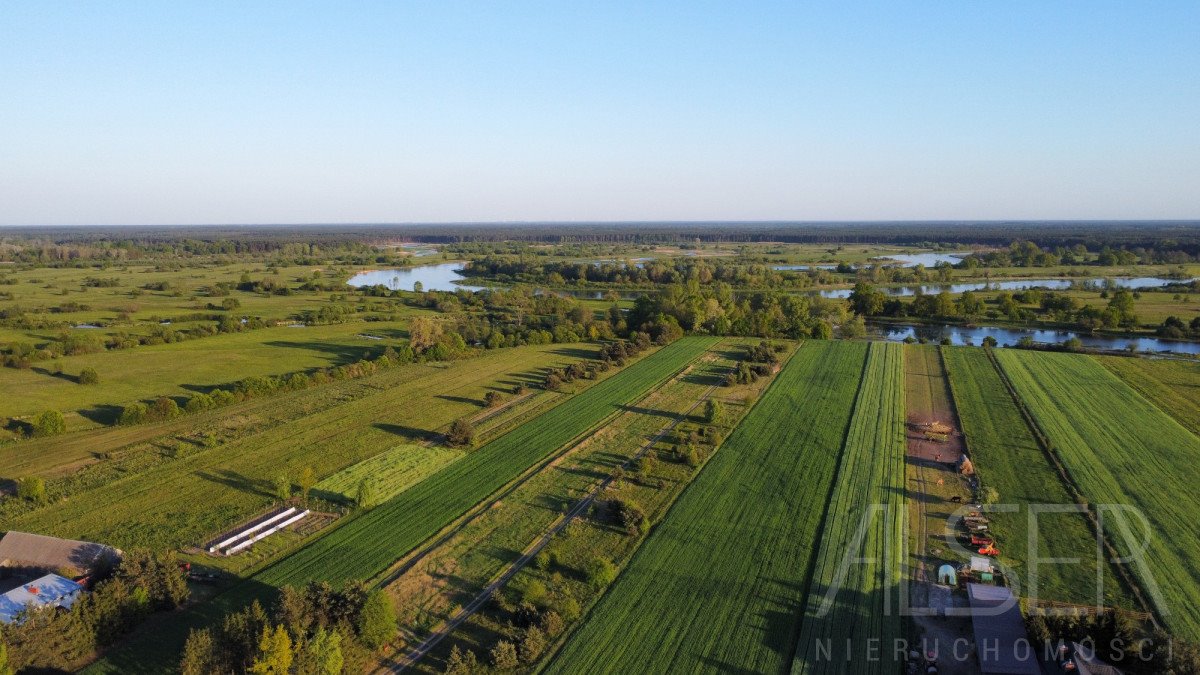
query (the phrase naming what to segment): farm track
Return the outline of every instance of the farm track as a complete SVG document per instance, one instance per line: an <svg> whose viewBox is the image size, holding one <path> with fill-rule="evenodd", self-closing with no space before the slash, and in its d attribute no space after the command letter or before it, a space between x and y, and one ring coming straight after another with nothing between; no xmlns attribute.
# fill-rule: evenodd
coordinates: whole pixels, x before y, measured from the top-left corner
<svg viewBox="0 0 1200 675"><path fill-rule="evenodd" d="M224 614L257 599L268 599L279 586L314 581L340 582L374 577L412 549L528 469L529 465L608 418L618 406L633 401L706 351L717 340L690 336L668 345L479 449L374 509L345 522L298 551L231 588L213 600L172 618L169 625L159 626L155 634L131 640L88 668L88 672L160 672L174 661L190 628L216 623Z"/></svg>
<svg viewBox="0 0 1200 675"><path fill-rule="evenodd" d="M1011 388L1077 500L1136 509L1149 527L1150 541L1138 542L1124 516L1115 514L1106 522L1089 509L1089 520L1102 539L1109 559L1117 559L1121 553L1146 544L1145 555L1133 564L1115 566L1139 604L1159 623L1193 640L1200 634L1200 610L1195 609L1200 585L1190 572L1200 558L1200 551L1194 547L1200 532L1192 517L1200 508L1200 500L1190 488L1196 477L1180 475L1200 451L1200 440L1090 357L1032 352L992 355L1007 385ZM1137 419L1136 428L1128 420Z"/></svg>
<svg viewBox="0 0 1200 675"><path fill-rule="evenodd" d="M544 668L549 673L777 672L788 668L818 530L846 429L865 358L865 344L811 341L798 349L756 404L638 548L615 581Z"/></svg>
<svg viewBox="0 0 1200 675"><path fill-rule="evenodd" d="M443 640L489 601L492 596L518 573L574 520L587 512L595 502L597 497L605 492L615 479L611 475L601 481L559 519L542 535L523 551L520 557L506 568L457 613L414 648L407 652L403 658L391 662L376 672L401 672L417 663ZM648 452L705 402L720 385L714 384L690 407L666 424L631 457L620 464L621 468L626 469Z"/></svg>

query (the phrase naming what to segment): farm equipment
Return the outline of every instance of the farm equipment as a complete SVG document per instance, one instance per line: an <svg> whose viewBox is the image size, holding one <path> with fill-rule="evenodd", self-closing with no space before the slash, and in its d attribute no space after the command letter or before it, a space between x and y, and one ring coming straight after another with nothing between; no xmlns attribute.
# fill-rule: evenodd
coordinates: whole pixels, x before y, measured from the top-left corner
<svg viewBox="0 0 1200 675"><path fill-rule="evenodd" d="M973 547L982 547L991 546L994 544L994 540L990 537L983 537L975 535L970 536L970 542Z"/></svg>
<svg viewBox="0 0 1200 675"><path fill-rule="evenodd" d="M993 542L977 550L979 554L991 557L995 557L999 555L999 550L995 546Z"/></svg>

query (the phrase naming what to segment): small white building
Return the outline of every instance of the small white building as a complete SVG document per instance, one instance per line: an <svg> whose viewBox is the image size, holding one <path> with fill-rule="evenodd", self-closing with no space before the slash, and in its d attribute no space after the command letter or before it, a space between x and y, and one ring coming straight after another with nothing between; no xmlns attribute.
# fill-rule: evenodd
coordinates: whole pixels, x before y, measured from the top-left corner
<svg viewBox="0 0 1200 675"><path fill-rule="evenodd" d="M52 607L70 609L84 592L83 586L71 580L56 574L49 574L0 595L0 623L12 623L25 608L41 609Z"/></svg>

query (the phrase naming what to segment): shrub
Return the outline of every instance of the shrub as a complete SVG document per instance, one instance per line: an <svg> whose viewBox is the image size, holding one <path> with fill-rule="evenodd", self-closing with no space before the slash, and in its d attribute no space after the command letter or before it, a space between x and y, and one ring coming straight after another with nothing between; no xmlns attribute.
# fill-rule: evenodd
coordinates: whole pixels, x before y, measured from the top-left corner
<svg viewBox="0 0 1200 675"><path fill-rule="evenodd" d="M99 384L100 380L97 371L93 368L88 367L82 370L78 378L78 383L84 385L92 385Z"/></svg>
<svg viewBox="0 0 1200 675"><path fill-rule="evenodd" d="M469 447L474 443L475 437L475 431L473 425L465 418L459 418L453 422L447 436L447 440L451 445Z"/></svg>
<svg viewBox="0 0 1200 675"><path fill-rule="evenodd" d="M617 568L609 559L599 556L593 558L585 565L584 574L588 582L594 589L598 590L602 589L611 583L616 578L617 572Z"/></svg>
<svg viewBox="0 0 1200 675"><path fill-rule="evenodd" d="M31 476L19 480L17 484L17 496L39 505L46 503L47 499L46 489L44 480L39 477Z"/></svg>
<svg viewBox="0 0 1200 675"><path fill-rule="evenodd" d="M139 424L147 420L149 414L148 407L140 401L126 406L122 410L119 420L119 425L130 425Z"/></svg>
<svg viewBox="0 0 1200 675"><path fill-rule="evenodd" d="M65 421L63 416L59 411L49 410L40 414L34 421L32 425L32 435L35 437L46 437L58 435L65 431Z"/></svg>

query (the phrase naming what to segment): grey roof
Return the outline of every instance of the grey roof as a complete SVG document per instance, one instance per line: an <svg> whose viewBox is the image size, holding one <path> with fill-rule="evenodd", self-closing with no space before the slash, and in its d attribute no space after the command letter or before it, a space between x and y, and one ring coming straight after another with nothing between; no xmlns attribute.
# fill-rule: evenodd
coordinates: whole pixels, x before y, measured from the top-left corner
<svg viewBox="0 0 1200 675"><path fill-rule="evenodd" d="M1041 675L1042 671L1037 659L1036 648L1029 642L1024 620L1016 599L1008 588L977 584L967 584L980 671L986 674L1023 675Z"/></svg>
<svg viewBox="0 0 1200 675"><path fill-rule="evenodd" d="M13 531L9 531L0 540L0 565L37 567L54 569L69 568L86 571L99 559L107 557L117 558L121 553L114 548L101 544L63 539L42 535Z"/></svg>

